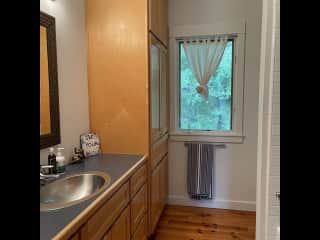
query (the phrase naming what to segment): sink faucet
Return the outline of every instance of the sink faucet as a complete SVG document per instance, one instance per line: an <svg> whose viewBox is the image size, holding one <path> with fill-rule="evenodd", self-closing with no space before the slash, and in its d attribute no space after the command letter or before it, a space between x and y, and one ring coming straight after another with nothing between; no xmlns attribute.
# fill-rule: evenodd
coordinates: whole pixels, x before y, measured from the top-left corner
<svg viewBox="0 0 320 240"><path fill-rule="evenodd" d="M41 185L44 185L47 181L56 179L60 177L62 175L60 174L49 174L49 169L51 169L55 166L51 165L41 165L40 163L40 182L41 184L41 179L44 183Z"/></svg>

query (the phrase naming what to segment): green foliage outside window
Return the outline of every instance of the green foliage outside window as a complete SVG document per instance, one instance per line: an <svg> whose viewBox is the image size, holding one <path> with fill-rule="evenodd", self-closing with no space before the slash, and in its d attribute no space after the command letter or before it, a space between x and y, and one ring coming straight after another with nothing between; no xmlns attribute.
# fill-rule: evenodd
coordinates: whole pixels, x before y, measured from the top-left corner
<svg viewBox="0 0 320 240"><path fill-rule="evenodd" d="M217 130L226 131L232 129L231 123L232 103L232 70L233 42L229 40L220 63L215 74L211 78L208 84L209 93L208 100L205 100L196 90L198 83L189 66L182 44L180 44L180 129L207 130Z"/></svg>

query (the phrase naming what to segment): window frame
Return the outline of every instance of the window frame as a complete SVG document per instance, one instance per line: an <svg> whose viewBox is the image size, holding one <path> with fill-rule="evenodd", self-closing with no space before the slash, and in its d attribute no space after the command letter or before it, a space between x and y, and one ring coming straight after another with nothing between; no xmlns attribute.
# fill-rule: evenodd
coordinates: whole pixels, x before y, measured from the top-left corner
<svg viewBox="0 0 320 240"><path fill-rule="evenodd" d="M218 33L220 34L192 35L187 35L183 37L175 36L170 38L170 46L172 50L170 53L170 66L173 66L170 70L170 94L172 101L170 108L170 139L176 141L197 141L220 142L243 143L244 136L243 135L243 103L244 87L245 65L245 33ZM223 34L228 35L233 42L233 55L232 78L232 103L231 130L226 131L220 130L205 130L183 129L180 128L180 43L183 38L195 36L200 37L213 36Z"/></svg>

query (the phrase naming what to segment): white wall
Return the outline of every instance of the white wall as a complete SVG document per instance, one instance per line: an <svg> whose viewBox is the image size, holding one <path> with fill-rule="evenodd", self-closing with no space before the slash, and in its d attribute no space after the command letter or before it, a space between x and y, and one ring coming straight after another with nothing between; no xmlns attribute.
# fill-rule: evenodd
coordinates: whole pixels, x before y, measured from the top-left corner
<svg viewBox="0 0 320 240"><path fill-rule="evenodd" d="M89 130L88 92L87 71L86 43L85 22L85 15L84 0L40 0L40 10L54 17L56 21L57 54L58 70L59 100L60 113L61 147L65 148L64 152L67 160L69 160L73 151L73 147L79 147L79 135ZM40 151L40 163L47 163L47 157L48 149L44 149Z"/></svg>
<svg viewBox="0 0 320 240"><path fill-rule="evenodd" d="M178 204L222 208L255 210L256 188L257 151L258 95L259 67L261 19L261 0L169 0L169 28L177 25L200 24L212 24L216 22L237 21L247 21L247 34L246 43L244 109L244 131L245 139L243 144L227 144L227 149L217 149L214 170L214 200L208 201L192 201L188 198L186 186L186 150L183 142L169 142L169 203Z"/></svg>

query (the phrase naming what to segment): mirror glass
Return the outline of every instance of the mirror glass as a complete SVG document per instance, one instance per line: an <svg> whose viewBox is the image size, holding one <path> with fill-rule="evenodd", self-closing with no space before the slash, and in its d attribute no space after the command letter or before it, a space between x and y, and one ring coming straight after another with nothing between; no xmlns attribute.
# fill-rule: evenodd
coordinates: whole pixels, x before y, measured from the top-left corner
<svg viewBox="0 0 320 240"><path fill-rule="evenodd" d="M45 27L40 25L40 135L50 134L51 130L50 111L50 106L49 85L49 77L48 62L47 39L47 31Z"/></svg>

